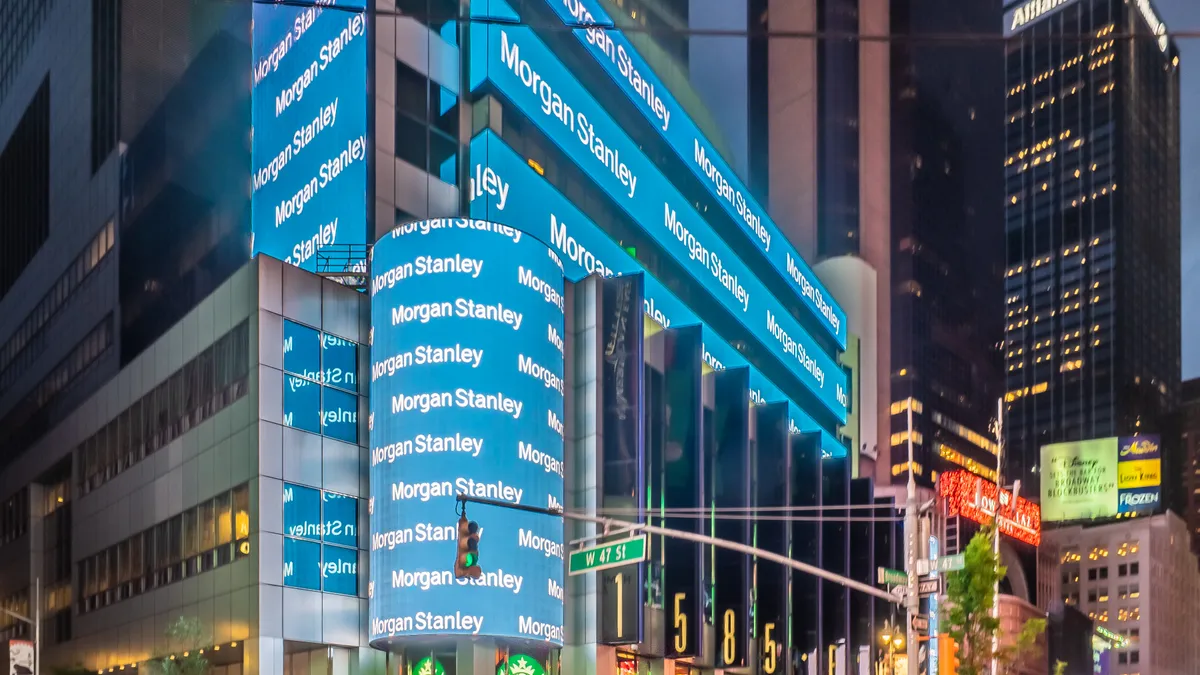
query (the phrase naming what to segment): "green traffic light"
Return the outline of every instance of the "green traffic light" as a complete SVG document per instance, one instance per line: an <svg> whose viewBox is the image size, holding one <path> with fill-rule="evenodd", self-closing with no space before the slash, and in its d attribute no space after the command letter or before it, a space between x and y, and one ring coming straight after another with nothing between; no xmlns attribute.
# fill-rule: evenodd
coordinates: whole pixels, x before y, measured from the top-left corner
<svg viewBox="0 0 1200 675"><path fill-rule="evenodd" d="M479 557L477 553L467 553L465 557L465 562L464 566L469 568L477 565Z"/></svg>

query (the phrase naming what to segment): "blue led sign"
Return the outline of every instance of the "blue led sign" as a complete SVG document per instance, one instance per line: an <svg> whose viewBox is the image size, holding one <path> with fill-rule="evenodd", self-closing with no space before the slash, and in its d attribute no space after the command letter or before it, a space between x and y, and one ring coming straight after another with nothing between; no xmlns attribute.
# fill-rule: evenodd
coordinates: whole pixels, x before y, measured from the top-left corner
<svg viewBox="0 0 1200 675"><path fill-rule="evenodd" d="M564 530L561 518L473 505L469 515L481 525L479 580L453 578L457 535L455 509L457 493L543 507L563 504L564 288L562 261L541 242L517 229L480 220L448 219L402 224L378 242L372 252L371 441L370 497L371 563L369 640L377 649L408 636L484 635L563 643Z"/></svg>
<svg viewBox="0 0 1200 675"><path fill-rule="evenodd" d="M690 204L556 58L527 26L472 24L471 79L473 89L489 80L606 191L702 286L768 348L839 422L845 423L848 404L847 377L836 362L826 354L775 297L716 234Z"/></svg>
<svg viewBox="0 0 1200 675"><path fill-rule="evenodd" d="M589 24L597 27L572 31L588 51L649 121L696 176L712 193L723 208L786 282L795 289L797 297L819 325L825 328L843 349L846 345L846 318L844 312L759 203L682 108L621 31L602 26L612 26L612 21L598 0L545 0L564 22L572 25Z"/></svg>
<svg viewBox="0 0 1200 675"><path fill-rule="evenodd" d="M362 12L316 6L301 7L254 2L253 7L253 42L252 149L253 193L252 206L253 250L310 270L315 269L317 253L328 245L366 244L367 84L366 16ZM362 1L338 4L362 7Z"/></svg>
<svg viewBox="0 0 1200 675"><path fill-rule="evenodd" d="M473 138L470 146L471 176L469 186L471 215L493 221L520 223L536 236L549 243L561 258L567 278L574 283L593 273L608 277L645 272L641 265L544 179L489 129ZM817 433L821 435L821 449L829 456L845 456L846 448L794 403L788 400L775 385L708 326L703 324L689 308L652 276L647 273L644 286L644 312L663 327L703 325L704 360L713 369L748 367L750 371L751 398L756 405L788 401L792 428L793 433Z"/></svg>

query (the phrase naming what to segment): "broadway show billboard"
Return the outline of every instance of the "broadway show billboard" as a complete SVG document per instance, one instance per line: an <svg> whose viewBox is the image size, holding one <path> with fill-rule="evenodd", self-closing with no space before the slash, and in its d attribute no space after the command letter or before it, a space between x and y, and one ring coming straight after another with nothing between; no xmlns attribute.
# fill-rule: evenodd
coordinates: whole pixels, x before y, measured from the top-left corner
<svg viewBox="0 0 1200 675"><path fill-rule="evenodd" d="M1049 522L1111 517L1122 513L1154 511L1161 502L1161 462L1160 439L1156 434L1069 442L1045 446L1041 450L1042 479L1041 484L1041 500L1044 519Z"/></svg>

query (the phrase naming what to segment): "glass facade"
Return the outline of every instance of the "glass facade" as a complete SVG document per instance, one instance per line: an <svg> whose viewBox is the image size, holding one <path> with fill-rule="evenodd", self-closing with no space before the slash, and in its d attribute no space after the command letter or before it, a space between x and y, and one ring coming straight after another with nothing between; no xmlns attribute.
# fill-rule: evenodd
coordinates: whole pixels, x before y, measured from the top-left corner
<svg viewBox="0 0 1200 675"><path fill-rule="evenodd" d="M1006 239L1004 368L1006 379L1008 475L1021 475L1037 491L1040 447L1053 442L1162 431L1179 396L1179 203L1179 83L1177 51L1172 43L1155 37L1142 13L1132 4L1106 0L1085 0L1030 25L1010 40L1006 57L1005 235ZM1164 457L1175 457L1174 439L1165 442ZM1114 35L1135 34L1126 49Z"/></svg>

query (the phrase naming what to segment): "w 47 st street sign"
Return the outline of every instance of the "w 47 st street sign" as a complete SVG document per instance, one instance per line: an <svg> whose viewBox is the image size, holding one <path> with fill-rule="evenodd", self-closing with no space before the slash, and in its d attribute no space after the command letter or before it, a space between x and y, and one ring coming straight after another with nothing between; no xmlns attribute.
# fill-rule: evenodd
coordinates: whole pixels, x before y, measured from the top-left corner
<svg viewBox="0 0 1200 675"><path fill-rule="evenodd" d="M646 534L571 552L568 561L568 575L574 575L617 567L643 561L647 558L648 551Z"/></svg>

